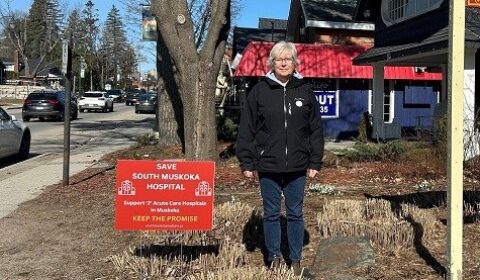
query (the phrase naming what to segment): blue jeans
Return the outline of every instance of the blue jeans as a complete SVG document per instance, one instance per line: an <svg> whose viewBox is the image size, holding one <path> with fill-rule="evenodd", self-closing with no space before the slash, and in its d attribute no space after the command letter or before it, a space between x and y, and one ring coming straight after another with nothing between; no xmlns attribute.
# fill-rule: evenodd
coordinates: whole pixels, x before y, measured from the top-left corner
<svg viewBox="0 0 480 280"><path fill-rule="evenodd" d="M281 251L280 247L281 239L281 227L280 223L281 203L281 194L284 193L287 218L287 233L290 255L289 257L292 262L300 261L304 237L303 204L306 171L301 172L281 173L259 173L260 184L263 201L263 209L264 213L263 220L263 224L265 243L268 254L267 259L269 261L276 257L281 257Z"/></svg>

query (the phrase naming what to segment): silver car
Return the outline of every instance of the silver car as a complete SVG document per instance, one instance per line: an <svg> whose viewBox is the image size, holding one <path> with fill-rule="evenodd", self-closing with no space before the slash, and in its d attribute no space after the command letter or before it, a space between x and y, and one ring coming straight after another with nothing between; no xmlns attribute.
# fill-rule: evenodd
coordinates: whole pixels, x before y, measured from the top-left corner
<svg viewBox="0 0 480 280"><path fill-rule="evenodd" d="M28 158L30 150L31 135L28 127L22 122L16 119L16 117L7 113L1 106L0 109L0 158L3 158L15 155L20 159L24 159Z"/></svg>
<svg viewBox="0 0 480 280"><path fill-rule="evenodd" d="M143 94L135 103L135 113L141 113L146 112L151 113L155 113L157 109L157 96L153 94Z"/></svg>

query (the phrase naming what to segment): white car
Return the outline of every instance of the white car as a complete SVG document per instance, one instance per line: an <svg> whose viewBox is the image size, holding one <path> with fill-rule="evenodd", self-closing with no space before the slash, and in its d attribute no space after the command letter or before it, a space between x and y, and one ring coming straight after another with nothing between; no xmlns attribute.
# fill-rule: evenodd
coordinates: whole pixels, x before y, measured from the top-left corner
<svg viewBox="0 0 480 280"><path fill-rule="evenodd" d="M113 102L123 102L123 94L122 90L118 89L111 89L106 91L108 97L112 98L113 100Z"/></svg>
<svg viewBox="0 0 480 280"><path fill-rule="evenodd" d="M100 91L88 91L83 94L83 96L79 98L78 107L81 112L87 111L100 110L104 112L108 111L113 112L113 99L107 96L106 92Z"/></svg>
<svg viewBox="0 0 480 280"><path fill-rule="evenodd" d="M16 119L16 117L7 113L1 106L0 109L0 158L3 158L15 155L20 159L24 159L28 158L30 150L31 136L29 128L22 122Z"/></svg>

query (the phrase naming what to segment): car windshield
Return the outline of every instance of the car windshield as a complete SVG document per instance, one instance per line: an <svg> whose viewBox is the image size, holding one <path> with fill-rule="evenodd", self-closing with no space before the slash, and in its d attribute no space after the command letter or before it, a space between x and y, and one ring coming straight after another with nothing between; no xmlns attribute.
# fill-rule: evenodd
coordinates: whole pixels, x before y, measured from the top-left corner
<svg viewBox="0 0 480 280"><path fill-rule="evenodd" d="M140 100L145 101L154 101L156 100L156 96L155 95L151 95L147 94L149 95L142 95L140 99Z"/></svg>
<svg viewBox="0 0 480 280"><path fill-rule="evenodd" d="M132 95L137 95L144 94L147 92L143 89L132 89L128 90L127 94Z"/></svg>
<svg viewBox="0 0 480 280"><path fill-rule="evenodd" d="M111 90L107 91L107 94L110 95L120 95L121 93L121 91L119 90Z"/></svg>
<svg viewBox="0 0 480 280"><path fill-rule="evenodd" d="M52 100L50 99L55 99L56 97L55 93L38 92L36 93L31 93L28 97L28 99L33 100L43 100L47 99Z"/></svg>
<svg viewBox="0 0 480 280"><path fill-rule="evenodd" d="M93 98L103 97L103 93L87 92L85 92L84 95L84 97L95 97Z"/></svg>

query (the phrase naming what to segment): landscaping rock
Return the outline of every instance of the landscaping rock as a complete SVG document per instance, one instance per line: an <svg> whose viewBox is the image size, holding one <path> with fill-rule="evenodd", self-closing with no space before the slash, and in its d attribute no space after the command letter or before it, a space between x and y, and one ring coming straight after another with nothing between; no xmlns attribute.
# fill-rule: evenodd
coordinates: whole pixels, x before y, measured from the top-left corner
<svg viewBox="0 0 480 280"><path fill-rule="evenodd" d="M369 266L375 263L373 250L367 237L351 237L337 236L326 239L320 241L318 247L317 253L312 268L316 274L320 275L324 272L328 272L328 274L332 274L332 272L339 271L339 272L334 279L340 280L343 279L362 279L360 278L344 274L343 270L359 268Z"/></svg>

